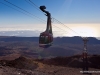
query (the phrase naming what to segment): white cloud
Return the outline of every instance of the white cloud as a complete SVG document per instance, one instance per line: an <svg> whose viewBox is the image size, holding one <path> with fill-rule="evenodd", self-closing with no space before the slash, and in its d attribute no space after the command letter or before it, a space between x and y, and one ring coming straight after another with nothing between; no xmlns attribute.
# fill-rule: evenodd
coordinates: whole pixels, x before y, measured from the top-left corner
<svg viewBox="0 0 100 75"><path fill-rule="evenodd" d="M85 36L85 35L89 37L90 36L96 37L100 37L100 31L99 33L100 28L100 24L66 24L66 26L64 26L60 24L52 24L53 35L56 37L57 36L81 36L79 35ZM22 36L20 35L25 36L39 36L40 33L45 31L46 27L46 25L44 24L39 24L35 25L28 25L14 26L4 27L0 27L0 33L1 37L3 35L11 35ZM71 28L73 30L68 29ZM69 28L65 27L68 26Z"/></svg>

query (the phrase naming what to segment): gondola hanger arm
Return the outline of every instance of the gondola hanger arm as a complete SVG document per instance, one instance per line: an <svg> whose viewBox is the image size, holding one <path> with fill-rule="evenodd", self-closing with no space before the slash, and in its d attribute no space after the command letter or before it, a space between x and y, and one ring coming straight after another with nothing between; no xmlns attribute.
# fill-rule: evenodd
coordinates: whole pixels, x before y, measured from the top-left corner
<svg viewBox="0 0 100 75"><path fill-rule="evenodd" d="M40 6L40 10L46 13L45 15L47 16L51 14L50 13L44 9L46 9L46 7L44 6Z"/></svg>

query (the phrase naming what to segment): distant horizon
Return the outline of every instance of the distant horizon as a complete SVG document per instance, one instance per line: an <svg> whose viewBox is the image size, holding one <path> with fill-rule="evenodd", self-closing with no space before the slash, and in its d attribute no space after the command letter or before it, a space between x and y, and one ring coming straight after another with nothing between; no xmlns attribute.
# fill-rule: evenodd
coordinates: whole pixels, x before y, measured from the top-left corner
<svg viewBox="0 0 100 75"><path fill-rule="evenodd" d="M0 37L34 37L39 38L39 34L38 36L26 36L16 35L18 36L12 35L0 35ZM83 38L79 36L56 36L52 38L72 38L76 37ZM87 37L90 38L97 38L95 39L100 40L100 37Z"/></svg>
<svg viewBox="0 0 100 75"><path fill-rule="evenodd" d="M74 36L89 37L99 37L100 36L99 27L100 29L100 24L64 24L68 27L67 28L62 26L63 25L56 24L52 24L53 36ZM26 32L27 35L31 36L36 35L37 37L40 33L45 31L46 29L46 24L38 24L35 26L30 24L30 25L15 26L7 26L3 27L5 26L1 27L0 25L0 35L5 35L5 32L15 32L16 30L16 33L9 34L12 35L19 35L19 33L23 35L23 31ZM55 26L59 26L59 29L55 27ZM38 27L41 26L43 27Z"/></svg>

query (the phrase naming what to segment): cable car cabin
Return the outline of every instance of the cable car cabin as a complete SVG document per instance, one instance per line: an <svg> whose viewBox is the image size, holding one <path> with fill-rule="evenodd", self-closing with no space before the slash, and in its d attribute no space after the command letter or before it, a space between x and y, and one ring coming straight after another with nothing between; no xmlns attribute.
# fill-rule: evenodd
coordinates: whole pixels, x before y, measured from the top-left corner
<svg viewBox="0 0 100 75"><path fill-rule="evenodd" d="M51 19L51 15L48 11L44 10L47 8L44 6L40 6L40 10L41 10L46 13L47 19L47 27L45 31L41 33L40 32L39 41L39 46L45 48L47 48L51 46L53 41L53 35L52 30Z"/></svg>
<svg viewBox="0 0 100 75"><path fill-rule="evenodd" d="M39 41L39 46L45 48L47 48L51 46L53 41L53 37L52 34L51 34L47 32L44 32L40 34Z"/></svg>

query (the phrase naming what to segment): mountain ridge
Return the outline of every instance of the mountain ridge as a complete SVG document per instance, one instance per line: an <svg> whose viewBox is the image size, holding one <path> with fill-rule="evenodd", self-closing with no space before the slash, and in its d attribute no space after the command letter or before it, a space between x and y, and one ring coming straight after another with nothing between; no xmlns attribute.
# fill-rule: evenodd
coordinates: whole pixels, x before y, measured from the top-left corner
<svg viewBox="0 0 100 75"><path fill-rule="evenodd" d="M81 37L74 36L76 37L55 37L54 40L54 44L65 43L69 43L78 44L82 44L83 42ZM39 38L40 37L23 37L9 36L0 36L0 41L10 42L11 41L31 41L38 42ZM94 37L88 37L89 41L88 40L88 44L100 44L100 40L99 40Z"/></svg>

